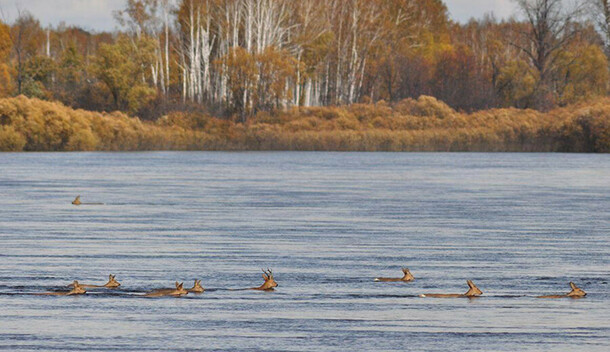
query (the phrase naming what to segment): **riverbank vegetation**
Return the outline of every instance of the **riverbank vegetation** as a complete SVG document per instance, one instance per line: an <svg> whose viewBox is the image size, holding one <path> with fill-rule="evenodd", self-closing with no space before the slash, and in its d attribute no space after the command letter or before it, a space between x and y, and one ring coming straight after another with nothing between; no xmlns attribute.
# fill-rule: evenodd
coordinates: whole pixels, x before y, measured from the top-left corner
<svg viewBox="0 0 610 352"><path fill-rule="evenodd" d="M330 151L503 151L528 152L610 152L610 99L606 98L594 101L544 112L511 108L485 110L472 113L460 113L432 97L422 96L418 100L408 99L392 104L381 101L374 104L354 104L349 106L300 108L272 113L260 112L244 123L239 120L220 119L198 112L175 112L153 121L143 121L120 112L104 113L72 109L61 104L21 96L0 99L0 151L110 151L161 150L295 150Z"/></svg>

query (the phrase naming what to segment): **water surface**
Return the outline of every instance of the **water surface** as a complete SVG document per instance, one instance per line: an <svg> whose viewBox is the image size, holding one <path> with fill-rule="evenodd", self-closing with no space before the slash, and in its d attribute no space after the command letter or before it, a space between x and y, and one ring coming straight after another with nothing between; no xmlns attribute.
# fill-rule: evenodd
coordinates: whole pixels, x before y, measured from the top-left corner
<svg viewBox="0 0 610 352"><path fill-rule="evenodd" d="M610 155L516 154L255 153L162 153L0 153L0 350L214 350L237 351L453 350L534 351L563 350L610 351ZM103 284L110 272L124 285L118 290L93 290L81 297L36 296L31 294L57 289L73 280ZM190 287L194 279L201 279L208 292L177 299L140 297L147 289L169 287L178 279ZM485 294L475 300L419 298L420 293L464 293L467 289L465 279L473 279ZM275 292L231 291L225 289L261 285L261 268L272 268L279 286ZM568 292L571 279L588 292L586 299L539 300L536 295ZM373 283L374 276L400 276L400 266L408 266L417 279L411 283ZM80 193L83 202L101 202L105 204L74 207L70 202Z"/></svg>

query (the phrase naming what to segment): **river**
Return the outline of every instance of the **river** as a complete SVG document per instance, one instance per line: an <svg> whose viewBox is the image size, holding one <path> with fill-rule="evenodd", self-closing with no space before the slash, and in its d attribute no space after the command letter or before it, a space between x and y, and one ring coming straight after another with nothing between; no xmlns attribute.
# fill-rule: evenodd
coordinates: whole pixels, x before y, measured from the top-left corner
<svg viewBox="0 0 610 352"><path fill-rule="evenodd" d="M149 152L145 153L0 153L0 349L20 351L48 350L297 351L397 351L450 350L493 351L610 351L610 155L572 154L314 153L282 152L257 153ZM103 284L111 272L123 284L118 290L90 289L85 296L40 296L32 294L57 290L76 279L89 284ZM153 288L171 287L176 279L191 287L194 279L201 279L206 293L178 298L143 298L142 294ZM478 299L439 299L418 297L423 293L465 293L469 278L485 293ZM271 268L279 285L274 292L226 290L262 285L261 268ZM536 295L568 293L570 280L589 293L585 299L537 299ZM374 283L375 276L401 277L401 267L409 267L416 279L410 283ZM74 206L70 202L79 194L82 201L104 204Z"/></svg>

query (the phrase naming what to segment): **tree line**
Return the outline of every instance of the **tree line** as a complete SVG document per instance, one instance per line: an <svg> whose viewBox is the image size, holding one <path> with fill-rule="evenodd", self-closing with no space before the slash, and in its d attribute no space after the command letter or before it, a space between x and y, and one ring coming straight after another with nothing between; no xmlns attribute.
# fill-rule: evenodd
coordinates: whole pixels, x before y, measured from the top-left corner
<svg viewBox="0 0 610 352"><path fill-rule="evenodd" d="M610 2L606 0L588 0L569 7L560 0L515 0L521 12L518 17L499 21L491 15L462 24L451 21L445 4L438 0L126 0L123 9L114 14L122 29L114 32L91 32L69 25L43 28L35 17L23 10L12 23L0 23L0 97L21 95L60 102L70 107L98 111L121 111L153 121L173 111L204 111L216 116L246 122L261 113L303 107L334 106L383 101L392 104L423 95L432 96L457 110L466 112L499 107L533 108L544 111L608 94L608 56L610 52Z"/></svg>

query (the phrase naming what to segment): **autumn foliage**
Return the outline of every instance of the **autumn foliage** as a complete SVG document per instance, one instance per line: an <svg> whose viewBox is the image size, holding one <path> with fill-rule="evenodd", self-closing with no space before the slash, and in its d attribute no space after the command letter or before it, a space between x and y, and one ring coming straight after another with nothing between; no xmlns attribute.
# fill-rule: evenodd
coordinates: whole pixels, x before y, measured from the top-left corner
<svg viewBox="0 0 610 352"><path fill-rule="evenodd" d="M469 112L498 107L532 108L543 111L607 95L609 78L607 55L610 51L610 32L602 29L610 21L610 4L599 0L586 0L602 6L594 15L583 16L561 0L518 0L516 6L530 15L501 20L486 16L463 24L452 22L443 0L126 0L116 17L122 29L113 33L96 33L65 25L43 28L38 20L25 10L11 23L0 24L0 96L25 96L61 102L71 107L99 111L121 111L145 120L154 120L172 111L206 110L221 118L247 120L261 112L306 107L343 105L384 101L394 104L405 99L427 95L443 101L456 110Z"/></svg>
<svg viewBox="0 0 610 352"><path fill-rule="evenodd" d="M608 105L610 38L610 2L587 0L595 10L588 14L559 0L516 0L523 16L498 21L491 15L462 24L453 22L442 0L127 0L115 16L122 28L112 33L98 33L64 25L44 28L28 11L20 11L12 23L0 23L0 99L0 150L246 150L529 151L608 151Z"/></svg>
<svg viewBox="0 0 610 352"><path fill-rule="evenodd" d="M447 105L431 97L422 96L416 100L406 99L395 104L388 104L382 101L375 104L358 104L342 107L301 108L279 113L260 112L246 123L223 120L200 113L171 113L154 122L141 121L119 112L103 113L75 110L61 104L21 97L0 99L0 151L71 151L186 150L299 150L322 151L499 151L534 152L610 152L610 99L602 99L586 104L556 109L546 113L512 108L487 110L469 114L456 112Z"/></svg>

